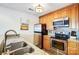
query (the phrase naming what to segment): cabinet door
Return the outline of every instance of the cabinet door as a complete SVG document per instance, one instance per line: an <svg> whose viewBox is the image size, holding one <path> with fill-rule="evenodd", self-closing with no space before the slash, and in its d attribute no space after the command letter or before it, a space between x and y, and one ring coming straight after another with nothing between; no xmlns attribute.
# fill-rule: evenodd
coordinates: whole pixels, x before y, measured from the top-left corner
<svg viewBox="0 0 79 59"><path fill-rule="evenodd" d="M49 39L48 35L44 35L44 39L43 44L44 49L49 50L51 46L50 45L51 41L50 43L50 37Z"/></svg>
<svg viewBox="0 0 79 59"><path fill-rule="evenodd" d="M77 40L77 55L79 55L79 40Z"/></svg>
<svg viewBox="0 0 79 59"><path fill-rule="evenodd" d="M77 44L76 40L73 41L69 40L68 43L68 54L71 55L76 55L77 53Z"/></svg>

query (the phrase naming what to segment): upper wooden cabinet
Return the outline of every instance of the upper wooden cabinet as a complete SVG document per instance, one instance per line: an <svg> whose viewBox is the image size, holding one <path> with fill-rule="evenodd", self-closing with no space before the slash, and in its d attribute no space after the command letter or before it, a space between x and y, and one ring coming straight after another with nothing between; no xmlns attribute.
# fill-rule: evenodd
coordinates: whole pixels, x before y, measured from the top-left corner
<svg viewBox="0 0 79 59"><path fill-rule="evenodd" d="M70 26L68 27L73 28L74 28L78 29L79 27L78 28L79 22L78 24L79 20L79 4L72 4L72 5L62 8L53 12L47 14L39 17L40 21L40 23L46 23L47 25L47 29L51 29L49 30L53 29L52 26L53 26L52 23L54 19L63 17L67 16L68 17L70 22Z"/></svg>

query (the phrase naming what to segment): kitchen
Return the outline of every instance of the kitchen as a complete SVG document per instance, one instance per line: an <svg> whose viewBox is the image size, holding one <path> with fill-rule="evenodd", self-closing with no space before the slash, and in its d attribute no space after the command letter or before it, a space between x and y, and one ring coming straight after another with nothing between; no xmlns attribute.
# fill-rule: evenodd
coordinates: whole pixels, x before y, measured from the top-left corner
<svg viewBox="0 0 79 59"><path fill-rule="evenodd" d="M42 24L46 24L47 25L47 29L49 33L47 33L49 34L44 36L44 42L45 40L44 44L44 48L47 50L50 50L51 52L51 48L54 52L55 50L55 53L59 55L61 54L64 55L62 54L71 55L78 55L79 53L78 48L79 50L79 41L78 43L79 35L79 22L78 24L79 20L78 18L79 10L78 12L79 6L79 4L74 4L67 6L63 8L59 9L55 11L42 16L40 16L40 23ZM52 43L50 43L51 41L52 39ZM54 30L51 30L52 29Z"/></svg>
<svg viewBox="0 0 79 59"><path fill-rule="evenodd" d="M79 14L79 4L77 3L55 3L41 4L25 3L15 3L11 4L7 3L2 3L4 4L0 4L0 24L1 28L0 33L1 31L0 36L1 36L0 39L1 39L0 42L0 54L3 54L18 55L22 54L21 55L25 54L26 55L79 55L79 40L78 42L79 36L79 16L78 18ZM49 9L47 13L46 9L44 13L42 7L44 8L45 6L45 4L48 9ZM21 45L21 47L20 48L16 48L19 46ZM12 32L17 32L16 36L15 33ZM35 7L36 5L36 10L34 9ZM51 5L54 5L52 8ZM12 40L8 40L10 39L12 38ZM10 32L7 34L5 33ZM10 46L7 45L11 44L10 45ZM14 39L16 38L17 40ZM27 49L27 53L26 51ZM19 37L16 37L17 36ZM11 38L8 38L9 37ZM19 42L21 43L18 43ZM6 47L7 46L9 47ZM11 47L12 46L14 47ZM14 49L15 48L17 49ZM20 52L21 51L23 52Z"/></svg>

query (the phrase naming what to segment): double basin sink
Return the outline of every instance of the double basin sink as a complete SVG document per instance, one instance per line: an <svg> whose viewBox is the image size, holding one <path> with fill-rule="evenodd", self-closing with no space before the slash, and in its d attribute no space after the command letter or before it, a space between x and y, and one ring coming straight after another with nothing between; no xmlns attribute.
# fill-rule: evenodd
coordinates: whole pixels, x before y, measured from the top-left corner
<svg viewBox="0 0 79 59"><path fill-rule="evenodd" d="M20 42L11 43L7 45L6 50L9 50L9 55L22 55L27 54L25 55L30 54L34 52L34 49L29 45L25 42L24 41L20 41Z"/></svg>

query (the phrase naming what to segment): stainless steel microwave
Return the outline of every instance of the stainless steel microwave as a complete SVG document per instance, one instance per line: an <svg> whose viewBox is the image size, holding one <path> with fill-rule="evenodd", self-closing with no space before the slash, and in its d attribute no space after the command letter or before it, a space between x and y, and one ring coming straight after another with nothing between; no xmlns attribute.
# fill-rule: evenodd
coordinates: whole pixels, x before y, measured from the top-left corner
<svg viewBox="0 0 79 59"><path fill-rule="evenodd" d="M53 24L54 27L64 27L69 26L69 19L68 18L64 18L59 20L57 18L57 21L54 21Z"/></svg>
<svg viewBox="0 0 79 59"><path fill-rule="evenodd" d="M57 21L53 22L53 26L56 27L65 26L69 26L69 20L60 20L62 21Z"/></svg>

